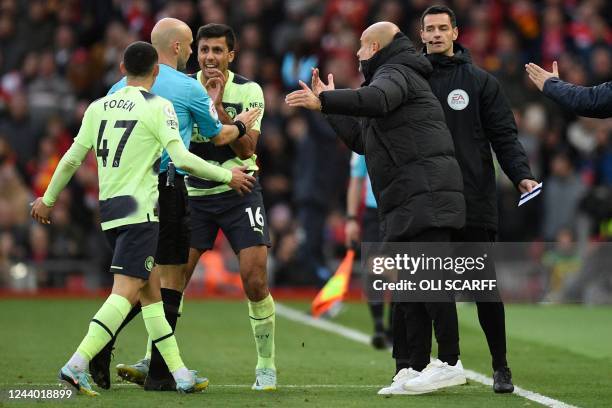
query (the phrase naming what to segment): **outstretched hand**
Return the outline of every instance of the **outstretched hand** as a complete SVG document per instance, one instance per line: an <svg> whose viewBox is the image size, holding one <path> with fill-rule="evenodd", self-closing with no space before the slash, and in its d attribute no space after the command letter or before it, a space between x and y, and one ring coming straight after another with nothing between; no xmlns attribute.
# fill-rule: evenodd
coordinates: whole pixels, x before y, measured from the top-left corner
<svg viewBox="0 0 612 408"><path fill-rule="evenodd" d="M324 91L334 90L335 88L333 78L333 74L328 74L328 84L323 83L319 75L319 68L312 68L312 74L311 85L313 93L319 98L320 93Z"/></svg>
<svg viewBox="0 0 612 408"><path fill-rule="evenodd" d="M548 72L536 64L532 63L526 64L525 67L530 79L538 88L541 92L543 90L544 84L548 79L553 78L557 78L559 77L557 61L553 61L552 68L552 72Z"/></svg>
<svg viewBox="0 0 612 408"><path fill-rule="evenodd" d="M294 107L301 107L312 110L321 110L321 103L317 95L309 88L307 84L300 80L299 84L302 89L292 92L286 96L285 101L289 106Z"/></svg>

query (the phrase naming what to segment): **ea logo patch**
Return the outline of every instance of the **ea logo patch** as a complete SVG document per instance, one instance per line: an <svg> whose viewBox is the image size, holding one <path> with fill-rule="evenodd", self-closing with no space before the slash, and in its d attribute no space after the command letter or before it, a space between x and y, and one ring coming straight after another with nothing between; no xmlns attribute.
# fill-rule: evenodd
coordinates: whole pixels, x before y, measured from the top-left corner
<svg viewBox="0 0 612 408"><path fill-rule="evenodd" d="M455 89L449 93L447 98L447 102L450 108L457 111L465 109L469 103L469 96L464 90L460 89Z"/></svg>
<svg viewBox="0 0 612 408"><path fill-rule="evenodd" d="M145 260L145 261L144 265L146 270L150 272L153 268L154 264L154 257L152 256L148 256Z"/></svg>

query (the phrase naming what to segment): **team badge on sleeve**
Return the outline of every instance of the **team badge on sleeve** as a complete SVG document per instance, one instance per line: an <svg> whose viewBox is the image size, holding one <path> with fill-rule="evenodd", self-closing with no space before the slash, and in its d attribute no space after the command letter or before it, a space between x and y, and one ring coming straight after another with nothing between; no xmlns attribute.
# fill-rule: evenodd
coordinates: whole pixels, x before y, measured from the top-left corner
<svg viewBox="0 0 612 408"><path fill-rule="evenodd" d="M175 111L172 105L168 104L164 106L164 113L166 117L166 123L168 127L174 130L178 128L178 119Z"/></svg>

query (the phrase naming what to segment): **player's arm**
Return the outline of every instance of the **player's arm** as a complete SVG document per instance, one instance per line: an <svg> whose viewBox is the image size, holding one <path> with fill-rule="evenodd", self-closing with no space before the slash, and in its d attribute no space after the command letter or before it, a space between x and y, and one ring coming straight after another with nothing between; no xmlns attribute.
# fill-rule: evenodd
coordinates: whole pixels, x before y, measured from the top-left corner
<svg viewBox="0 0 612 408"><path fill-rule="evenodd" d="M261 109L261 113L257 118L252 128L247 132L245 136L236 140L229 145L240 159L244 160L249 158L255 154L258 139L260 135L261 123L264 113L264 105L265 107L263 91L260 86L253 82L251 82L246 96L245 94L244 106L253 109L254 107Z"/></svg>
<svg viewBox="0 0 612 408"><path fill-rule="evenodd" d="M71 146L61 159L43 196L36 199L32 204L31 216L35 220L45 224L50 224L49 216L58 196L68 183L85 158L88 152L93 146L93 122L95 115L92 113L91 106L85 112L79 132Z"/></svg>
<svg viewBox="0 0 612 408"><path fill-rule="evenodd" d="M49 185L45 192L43 197L37 198L32 205L31 215L33 219L44 224L50 224L49 216L58 196L70 180L88 153L89 149L79 143L74 142L70 148L63 156L55 170Z"/></svg>
<svg viewBox="0 0 612 408"><path fill-rule="evenodd" d="M248 130L252 128L260 112L259 110L252 110L240 113L231 124L227 125L222 124L214 107L210 98L202 86L194 80L191 88L190 109L198 126L201 135L210 139L217 146L226 145L241 137L245 136Z"/></svg>
<svg viewBox="0 0 612 408"><path fill-rule="evenodd" d="M158 136L162 145L176 166L197 177L227 184L233 189L241 193L249 193L256 179L244 173L245 168L241 167L230 170L209 163L188 151L180 138L175 119L176 115L170 102L166 102L165 108L163 104L160 114L156 116L161 118L158 127Z"/></svg>

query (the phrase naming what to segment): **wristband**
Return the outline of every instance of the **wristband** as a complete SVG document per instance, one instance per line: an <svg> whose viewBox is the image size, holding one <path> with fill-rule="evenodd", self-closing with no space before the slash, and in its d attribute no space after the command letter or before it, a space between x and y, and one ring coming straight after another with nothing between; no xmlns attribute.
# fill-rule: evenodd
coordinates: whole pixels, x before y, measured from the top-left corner
<svg viewBox="0 0 612 408"><path fill-rule="evenodd" d="M238 128L239 133L237 139L238 139L242 137L247 133L247 129L245 124L242 121L238 120L237 120L232 123Z"/></svg>
<svg viewBox="0 0 612 408"><path fill-rule="evenodd" d="M347 221L354 221L358 218L354 215L347 215L346 218Z"/></svg>

